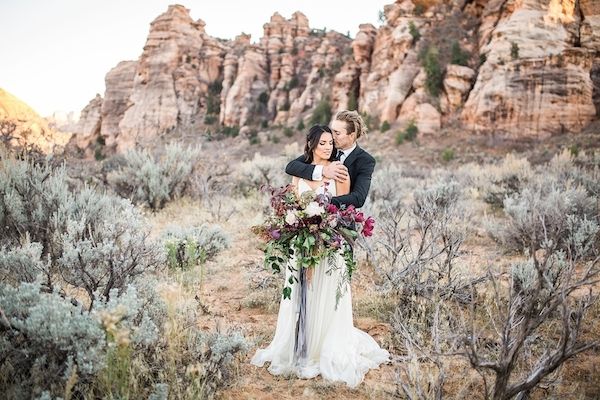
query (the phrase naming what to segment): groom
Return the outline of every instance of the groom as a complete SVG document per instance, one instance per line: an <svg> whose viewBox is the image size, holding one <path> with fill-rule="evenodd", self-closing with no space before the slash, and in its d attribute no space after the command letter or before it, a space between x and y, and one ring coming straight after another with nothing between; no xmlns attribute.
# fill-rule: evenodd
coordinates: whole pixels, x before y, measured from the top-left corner
<svg viewBox="0 0 600 400"><path fill-rule="evenodd" d="M338 207L342 205L352 205L358 208L362 207L368 195L372 176L376 162L372 156L358 146L356 140L367 133L367 128L361 116L355 111L344 110L337 113L331 125L335 146L338 152L336 159L340 159L327 166L317 166L306 163L303 155L287 164L286 170L287 174L308 180L319 181L324 177L342 182L350 177L350 194L333 197L331 202Z"/></svg>

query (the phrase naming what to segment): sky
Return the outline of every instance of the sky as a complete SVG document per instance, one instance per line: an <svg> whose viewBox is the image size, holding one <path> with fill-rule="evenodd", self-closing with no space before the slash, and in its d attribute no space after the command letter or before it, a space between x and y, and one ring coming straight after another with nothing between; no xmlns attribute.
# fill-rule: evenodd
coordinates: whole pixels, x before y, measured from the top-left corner
<svg viewBox="0 0 600 400"><path fill-rule="evenodd" d="M312 28L327 28L355 36L361 23L371 23L379 27L378 17L385 4L391 4L394 0L305 0L301 1L281 0L274 1L254 0L181 0L177 1L145 0L0 0L0 86L26 103L43 116L48 116L55 111L80 111L98 93L103 94L105 89L104 80L105 74L121 60L136 60L143 50L151 22L159 15L167 10L169 4L181 4L188 8L193 19L203 19L206 24L205 30L210 36L231 39L242 32L250 33L253 41L258 41L263 33L263 26L275 11L289 19L294 11L301 11L306 15Z"/></svg>

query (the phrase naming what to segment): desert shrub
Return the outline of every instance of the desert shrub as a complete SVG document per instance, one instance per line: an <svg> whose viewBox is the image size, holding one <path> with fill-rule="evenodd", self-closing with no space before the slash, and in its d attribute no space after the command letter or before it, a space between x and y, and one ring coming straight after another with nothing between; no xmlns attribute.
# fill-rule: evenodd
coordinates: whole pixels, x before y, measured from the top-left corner
<svg viewBox="0 0 600 400"><path fill-rule="evenodd" d="M399 145L403 144L406 141L411 141L415 140L418 133L418 128L415 123L414 121L410 121L410 122L406 128L402 131L398 132L396 136L396 143Z"/></svg>
<svg viewBox="0 0 600 400"><path fill-rule="evenodd" d="M421 64L425 71L426 75L425 87L430 95L434 97L437 97L442 89L443 83L443 70L439 58L439 54L437 48L434 46L428 46L421 57Z"/></svg>
<svg viewBox="0 0 600 400"><path fill-rule="evenodd" d="M261 142L259 135L258 137L258 132L255 130L251 130L247 133L248 143L251 145L259 145Z"/></svg>
<svg viewBox="0 0 600 400"><path fill-rule="evenodd" d="M453 149L449 148L447 148L443 150L441 154L441 159L446 163L451 161L455 158L455 154Z"/></svg>
<svg viewBox="0 0 600 400"><path fill-rule="evenodd" d="M475 178L477 180L473 184L482 191L482 197L485 202L496 207L502 207L506 198L522 191L532 180L534 176L534 172L529 162L524 158L519 158L509 153L499 165L486 166L481 177Z"/></svg>
<svg viewBox="0 0 600 400"><path fill-rule="evenodd" d="M511 57L514 61L515 60L519 58L519 47L517 43L516 42L512 42L510 51Z"/></svg>
<svg viewBox="0 0 600 400"><path fill-rule="evenodd" d="M451 49L451 58L450 63L452 64L464 66L468 66L468 62L470 57L470 54L462 49L458 41L453 41Z"/></svg>
<svg viewBox="0 0 600 400"><path fill-rule="evenodd" d="M23 283L16 287L0 283L0 309L3 313L0 329L3 333L0 342L1 373L0 388L7 398L32 398L46 391L56 396L64 394L67 383L74 374L82 382L87 382L105 366L105 352L106 348L105 333L99 321L79 306L71 304L56 293L43 293L39 283Z"/></svg>
<svg viewBox="0 0 600 400"><path fill-rule="evenodd" d="M301 121L299 122L296 129L299 131L303 131L305 129L305 125L303 120L299 120Z"/></svg>
<svg viewBox="0 0 600 400"><path fill-rule="evenodd" d="M594 221L595 201L581 188L571 188L563 189L544 184L531 187L527 187L520 193L507 197L504 203L504 210L508 220L492 226L489 233L508 250L517 251L530 250L534 248L542 248L544 243L560 249L574 251L566 240L568 233L576 230L590 228Z"/></svg>
<svg viewBox="0 0 600 400"><path fill-rule="evenodd" d="M4 229L1 268L4 281L16 283L23 281L30 282L41 275L47 288L51 290L56 283L66 282L88 293L90 304L100 295L106 297L112 288L122 288L135 276L155 269L162 263L162 257L157 247L148 241L149 229L138 210L133 207L129 201L111 195L99 193L86 186L76 191L70 191L64 166L57 168L9 158L2 160L3 167L0 173L0 219L6 228Z"/></svg>
<svg viewBox="0 0 600 400"><path fill-rule="evenodd" d="M57 232L62 232L66 226L65 208L70 208L74 201L74 196L71 192L67 180L65 165L55 168L45 163L36 165L31 159L19 160L9 156L4 156L0 161L0 224L3 228L3 233L0 237L0 241L6 245L14 245L20 242L27 231L32 241L41 243L44 249L44 254L49 253L54 260L60 252L60 248L55 249L57 240L56 236Z"/></svg>
<svg viewBox="0 0 600 400"><path fill-rule="evenodd" d="M224 127L223 127L221 132L224 136L229 137L237 137L239 134L239 127L237 126L226 126Z"/></svg>
<svg viewBox="0 0 600 400"><path fill-rule="evenodd" d="M381 132L385 132L390 129L390 125L388 121L386 120L387 121L383 121L380 128Z"/></svg>
<svg viewBox="0 0 600 400"><path fill-rule="evenodd" d="M154 156L147 150L130 150L125 157L125 165L108 177L111 185L121 196L131 199L134 203L147 205L154 210L162 208L167 202L184 195L194 171L194 167L200 157L200 148L184 148L178 144L171 144L166 147L164 156L160 158Z"/></svg>
<svg viewBox="0 0 600 400"><path fill-rule="evenodd" d="M330 103L328 98L323 98L317 105L313 111L313 113L310 119L310 125L319 124L329 124L332 117L332 112Z"/></svg>
<svg viewBox="0 0 600 400"><path fill-rule="evenodd" d="M540 245L549 240L560 249L567 249L565 239L568 230L576 221L598 222L598 199L596 177L596 169L586 169L575 165L568 150L554 157L549 163L532 168L525 159L519 159L509 156L499 166L488 169L483 180L484 200L494 205L501 200L507 220L490 224L489 231L490 235L504 245L507 250L519 251Z"/></svg>
<svg viewBox="0 0 600 400"><path fill-rule="evenodd" d="M413 39L413 43L414 43L418 42L421 37L421 35L418 29L412 20L409 23L409 32Z"/></svg>
<svg viewBox="0 0 600 400"><path fill-rule="evenodd" d="M162 265L163 257L158 246L148 240L150 229L138 210L126 200L108 196L100 196L90 189L85 189L78 194L72 211L73 218L67 221L64 232L60 236L62 252L55 262L62 279L71 285L84 289L87 293L92 303L100 296L107 299L113 289L122 289L136 276L156 270Z"/></svg>
<svg viewBox="0 0 600 400"><path fill-rule="evenodd" d="M282 157L271 157L263 156L256 152L252 160L245 161L240 164L236 172L238 185L237 189L245 193L251 190L260 189L263 185L278 186L282 186L286 184L290 181L285 173L286 158Z"/></svg>
<svg viewBox="0 0 600 400"><path fill-rule="evenodd" d="M599 299L593 292L600 273L598 254L600 250L595 242L599 231L598 223L587 220L584 216L568 215L558 219L555 213L564 203L555 200L541 201L537 192L533 197L526 195L519 199L521 209L518 214L519 221L529 221L536 224L533 228L520 230L518 239L528 247L528 258L512 264L507 285L501 284L499 274L489 271L490 279L486 286L478 289L478 293L486 298L477 302L471 301L470 323L462 328L462 353L485 380L493 380L493 385L485 385L487 398L502 399L527 398L544 379L571 358L597 345L587 339L587 312ZM536 204L527 201L532 198ZM485 329L486 325L495 329ZM482 343L494 344L489 346Z"/></svg>
<svg viewBox="0 0 600 400"><path fill-rule="evenodd" d="M211 259L223 250L229 246L229 238L219 227L214 226L200 225L202 226L184 229L180 227L171 227L163 234L163 238L167 254L167 264L172 268L187 269L195 265L203 263Z"/></svg>
<svg viewBox="0 0 600 400"><path fill-rule="evenodd" d="M258 98L258 101L264 105L267 105L269 97L269 95L265 92L261 92L261 93Z"/></svg>
<svg viewBox="0 0 600 400"><path fill-rule="evenodd" d="M461 192L456 181L436 181L414 191L412 201L394 193L391 187L389 196L383 195L373 202L378 229L375 235L374 263L380 265L382 281L380 289L388 301L393 304L389 313L392 340L395 346L402 349L403 356L396 366L399 378L398 391L407 396L421 395L414 398L440 398L445 380L445 374L448 369L447 361L441 357L453 347L447 335L451 335L456 315L453 305L469 301L471 279L457 264L469 219L461 199Z"/></svg>
<svg viewBox="0 0 600 400"><path fill-rule="evenodd" d="M217 116L213 115L207 114L204 119L204 123L208 125L211 125L217 122L218 119Z"/></svg>
<svg viewBox="0 0 600 400"><path fill-rule="evenodd" d="M235 358L246 353L249 346L247 342L239 332L231 332L224 334L217 332L209 334L197 331L188 337L188 352L196 356L187 364L186 372L191 384L186 389L187 398L214 398L218 389L226 385L232 378L235 372L234 365Z"/></svg>
<svg viewBox="0 0 600 400"><path fill-rule="evenodd" d="M376 169L373 175L371 188L369 194L370 201L374 204L380 204L383 202L396 202L409 197L413 190L415 190L421 179L416 179L406 176L405 171L400 164L386 164L382 167Z"/></svg>
<svg viewBox="0 0 600 400"><path fill-rule="evenodd" d="M17 285L21 282L26 282L33 283L40 275L49 281L53 278L49 275L51 271L50 261L44 262L42 259L43 246L39 243L32 243L26 235L24 243L11 248L5 248L0 249L0 282L7 282L13 285Z"/></svg>
<svg viewBox="0 0 600 400"><path fill-rule="evenodd" d="M284 135L287 137L291 137L295 134L294 133L293 129L289 127L285 127L283 131Z"/></svg>
<svg viewBox="0 0 600 400"><path fill-rule="evenodd" d="M464 283L454 269L454 263L466 234L466 215L464 207L460 201L460 191L456 182L445 183L439 182L413 192L413 202L407 206L399 199L383 200L373 206L376 211L376 217L380 224L375 250L378 262L383 266L388 288L400 296L400 301L405 302L415 294L426 296L435 291L447 296L466 296Z"/></svg>
<svg viewBox="0 0 600 400"><path fill-rule="evenodd" d="M247 280L250 293L243 301L243 305L248 308L261 308L270 312L276 312L279 306L279 302L281 298L281 291L283 288L283 283L279 277L269 272L260 264L256 264L253 269L247 273Z"/></svg>

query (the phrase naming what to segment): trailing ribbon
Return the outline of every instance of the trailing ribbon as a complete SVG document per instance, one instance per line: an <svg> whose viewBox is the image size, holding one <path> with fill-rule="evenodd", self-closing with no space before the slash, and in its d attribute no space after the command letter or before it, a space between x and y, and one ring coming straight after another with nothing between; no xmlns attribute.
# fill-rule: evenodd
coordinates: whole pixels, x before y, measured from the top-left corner
<svg viewBox="0 0 600 400"><path fill-rule="evenodd" d="M299 314L296 325L294 353L294 359L297 363L299 361L301 362L305 360L307 355L306 321L306 303L307 291L306 272L306 268L300 267L299 280L300 289L299 294L300 298L299 303Z"/></svg>

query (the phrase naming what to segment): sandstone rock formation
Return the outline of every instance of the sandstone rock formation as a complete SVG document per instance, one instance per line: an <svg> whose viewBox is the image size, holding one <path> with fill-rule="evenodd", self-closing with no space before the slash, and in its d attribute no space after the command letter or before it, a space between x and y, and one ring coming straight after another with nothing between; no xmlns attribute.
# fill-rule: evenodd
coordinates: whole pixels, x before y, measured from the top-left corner
<svg viewBox="0 0 600 400"><path fill-rule="evenodd" d="M50 128L57 131L64 132L74 132L80 117L80 112L70 111L71 112L59 111L55 111L49 116L44 117L48 122Z"/></svg>
<svg viewBox="0 0 600 400"><path fill-rule="evenodd" d="M474 130L497 130L510 133L514 136L534 136L543 137L558 133L580 131L597 116L593 100L594 85L590 74L595 58L595 50L584 46L572 32L572 25L578 21L573 2L563 1L526 0L521 2L509 2L511 7L501 7L505 2L491 1L486 8L487 15L493 15L497 22L492 28L482 25L481 37L490 39L480 49L480 53L486 55L486 62L480 67L478 77L465 105L462 116L467 126ZM593 43L594 34L590 33L588 43Z"/></svg>
<svg viewBox="0 0 600 400"><path fill-rule="evenodd" d="M444 94L441 99L441 108L444 113L450 113L459 109L463 104L472 87L473 80L476 75L476 71L468 67L452 64L447 66L446 73L443 84L444 90Z"/></svg>
<svg viewBox="0 0 600 400"><path fill-rule="evenodd" d="M61 133L50 128L47 121L41 117L29 106L11 94L0 88L0 140L8 146L30 150L36 150L46 154L54 151L65 146L71 136L69 133Z"/></svg>
<svg viewBox="0 0 600 400"><path fill-rule="evenodd" d="M92 144L96 141L100 140L101 135L100 134L102 122L101 110L103 104L103 100L100 94L97 94L95 98L91 100L81 112L79 121L75 128L76 135L74 135L73 140L74 144L81 149L84 149L90 156L92 148Z"/></svg>
<svg viewBox="0 0 600 400"><path fill-rule="evenodd" d="M296 12L288 19L277 13L264 25L264 36L253 43L249 35L242 34L233 40L214 39L205 33L203 20L193 21L184 6L174 5L152 22L147 42L139 60L121 62L107 74L104 98L96 98L82 113L76 141L82 147L88 146L95 140L116 151L123 151L136 145L152 142L162 135L200 135L207 131L217 132L225 127L241 127L243 131L271 124L295 126L302 120L306 126L316 106L326 104L333 111L356 107L375 121L402 124L413 121L423 133L438 135L447 121L462 122L465 129L485 132L494 131L518 137L524 136L543 137L558 133L579 131L596 118L600 105L600 6L593 0L480 0L424 1L399 0L384 7L385 22L379 27L361 24L354 40L336 32L311 29L306 15ZM435 48L438 66L425 63L427 50ZM439 94L430 90L437 84Z"/></svg>

